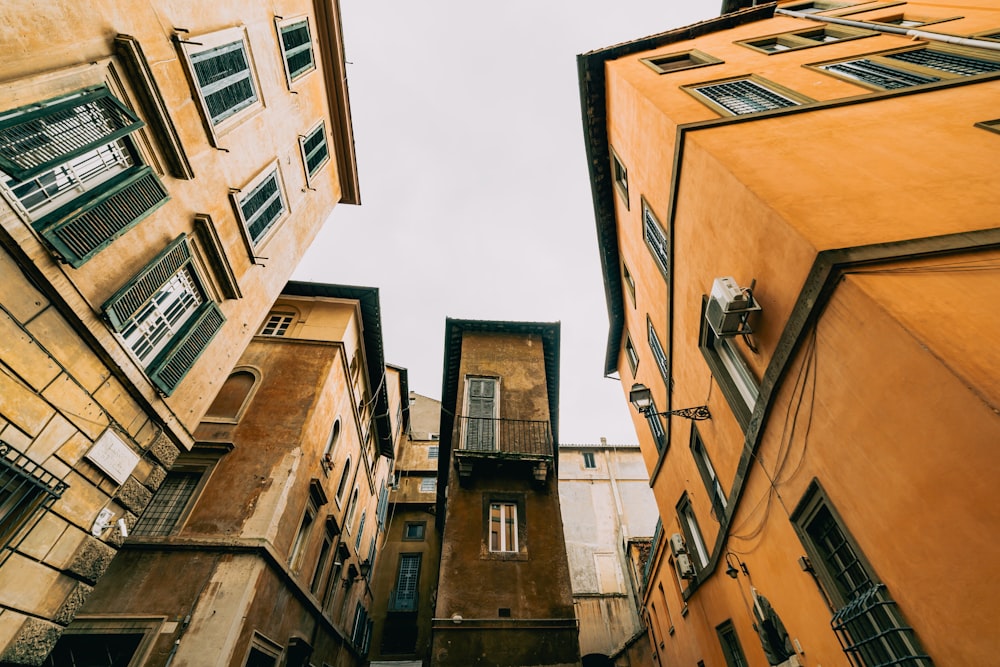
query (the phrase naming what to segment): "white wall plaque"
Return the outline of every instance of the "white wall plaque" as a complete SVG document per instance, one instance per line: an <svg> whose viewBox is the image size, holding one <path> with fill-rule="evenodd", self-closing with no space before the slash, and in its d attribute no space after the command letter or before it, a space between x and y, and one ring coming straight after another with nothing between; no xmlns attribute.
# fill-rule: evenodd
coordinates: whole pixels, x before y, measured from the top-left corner
<svg viewBox="0 0 1000 667"><path fill-rule="evenodd" d="M110 427L98 438L84 457L89 460L120 485L124 483L136 466L140 458Z"/></svg>

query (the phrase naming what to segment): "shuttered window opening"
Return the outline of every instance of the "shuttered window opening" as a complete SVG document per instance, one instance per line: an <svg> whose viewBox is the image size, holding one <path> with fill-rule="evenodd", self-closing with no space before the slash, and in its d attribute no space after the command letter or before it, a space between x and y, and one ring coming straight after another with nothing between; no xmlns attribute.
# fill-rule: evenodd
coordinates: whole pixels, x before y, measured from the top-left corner
<svg viewBox="0 0 1000 667"><path fill-rule="evenodd" d="M105 188L90 195L85 203L74 201L41 220L36 226L56 252L74 267L79 267L88 259L147 216L169 199L165 188L148 166L125 173L109 182Z"/></svg>
<svg viewBox="0 0 1000 667"><path fill-rule="evenodd" d="M239 206L247 229L254 244L258 243L263 239L267 232L283 214L285 210L285 205L278 178L277 169L269 174L248 193L240 199Z"/></svg>
<svg viewBox="0 0 1000 667"><path fill-rule="evenodd" d="M250 69L247 51L243 39L192 54L191 61L199 87L213 125L216 125L257 101L258 96Z"/></svg>
<svg viewBox="0 0 1000 667"><path fill-rule="evenodd" d="M669 382L669 368L666 354L651 321L647 320L647 327L648 343L652 352L658 368L665 382Z"/></svg>
<svg viewBox="0 0 1000 667"><path fill-rule="evenodd" d="M891 54L888 58L963 76L971 76L991 72L1000 71L1000 62L930 49L920 49Z"/></svg>
<svg viewBox="0 0 1000 667"><path fill-rule="evenodd" d="M213 300L207 299L191 261L191 255L185 236L180 236L104 305L104 312L112 328L121 335L125 343L144 367L149 377L164 394L169 395L184 377L226 320Z"/></svg>
<svg viewBox="0 0 1000 667"><path fill-rule="evenodd" d="M308 177L313 177L321 167L329 161L329 153L325 131L325 126L321 123L301 141L303 160L306 166Z"/></svg>
<svg viewBox="0 0 1000 667"><path fill-rule="evenodd" d="M42 512L59 498L68 486L8 443L0 440L0 549L5 549L20 530L34 519L39 518ZM1 554L1 560L8 554Z"/></svg>
<svg viewBox="0 0 1000 667"><path fill-rule="evenodd" d="M709 85L694 88L698 93L734 115L753 113L794 106L801 103L747 78L739 80Z"/></svg>
<svg viewBox="0 0 1000 667"><path fill-rule="evenodd" d="M658 267L663 275L667 277L669 273L669 255L667 247L667 242L665 234L648 205L644 205L643 210L644 237L648 247Z"/></svg>
<svg viewBox="0 0 1000 667"><path fill-rule="evenodd" d="M70 95L23 107L0 114L0 169L19 181L29 178L122 137L145 125L111 93L105 85L85 89Z"/></svg>
<svg viewBox="0 0 1000 667"><path fill-rule="evenodd" d="M864 82L885 89L899 89L939 81L938 77L910 72L885 65L869 59L859 59L820 66L823 70L837 73L849 78Z"/></svg>
<svg viewBox="0 0 1000 667"><path fill-rule="evenodd" d="M281 45L289 79L293 81L315 68L312 48L311 37L307 18L303 20L280 27Z"/></svg>

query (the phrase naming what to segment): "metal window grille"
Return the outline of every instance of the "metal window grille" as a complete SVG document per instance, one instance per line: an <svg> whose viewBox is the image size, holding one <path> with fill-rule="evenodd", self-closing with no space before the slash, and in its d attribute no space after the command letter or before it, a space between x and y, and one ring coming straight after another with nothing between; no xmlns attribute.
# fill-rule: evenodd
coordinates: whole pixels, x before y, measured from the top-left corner
<svg viewBox="0 0 1000 667"><path fill-rule="evenodd" d="M887 56L888 58L964 76L969 76L996 71L1000 71L1000 62L930 49L925 48L897 53Z"/></svg>
<svg viewBox="0 0 1000 667"><path fill-rule="evenodd" d="M669 368L666 354L651 322L647 320L648 338L648 342L659 370L665 382L669 382Z"/></svg>
<svg viewBox="0 0 1000 667"><path fill-rule="evenodd" d="M702 86L695 88L698 93L735 115L739 115L795 106L800 103L782 95L754 81L746 79Z"/></svg>
<svg viewBox="0 0 1000 667"><path fill-rule="evenodd" d="M939 81L938 77L910 72L892 67L867 59L860 59L819 66L821 69L840 74L846 77L886 89L900 89L924 84Z"/></svg>
<svg viewBox="0 0 1000 667"><path fill-rule="evenodd" d="M718 632L726 661L728 667L747 667L746 659L733 626L731 622L726 622L723 627L719 628Z"/></svg>
<svg viewBox="0 0 1000 667"><path fill-rule="evenodd" d="M169 472L144 513L132 530L132 535L143 536L168 536L174 529L181 515L187 506L202 476L203 472Z"/></svg>
<svg viewBox="0 0 1000 667"><path fill-rule="evenodd" d="M828 508L824 506L817 511L815 516L805 529L821 555L825 565L844 599L850 599L856 596L860 591L867 590L872 584L870 576L838 523Z"/></svg>
<svg viewBox="0 0 1000 667"><path fill-rule="evenodd" d="M831 625L841 643L843 650L855 667L883 667L901 665L911 667L932 667L932 661L920 648L912 628L904 624L894 601L890 598L884 585L869 582L866 586L858 590L854 598L834 614Z"/></svg>
<svg viewBox="0 0 1000 667"><path fill-rule="evenodd" d="M266 336L274 336L278 337L286 335L294 316L290 314L271 314L261 330L261 335Z"/></svg>
<svg viewBox="0 0 1000 667"><path fill-rule="evenodd" d="M302 149L308 175L311 177L315 175L321 166L329 160L329 153L325 131L325 126L321 124L302 141Z"/></svg>
<svg viewBox="0 0 1000 667"><path fill-rule="evenodd" d="M243 39L238 41L202 51L191 55L192 66L213 125L217 124L256 102L258 98L250 68L247 52Z"/></svg>
<svg viewBox="0 0 1000 667"><path fill-rule="evenodd" d="M58 479L6 442L0 441L0 549L6 549L16 534L33 519L37 518L60 497L69 485Z"/></svg>
<svg viewBox="0 0 1000 667"><path fill-rule="evenodd" d="M292 81L314 68L311 40L308 21L304 20L284 26L280 29L283 54L287 67L289 77Z"/></svg>
<svg viewBox="0 0 1000 667"><path fill-rule="evenodd" d="M419 573L421 561L421 554L401 554L397 578L396 587L391 594L389 611L415 611L417 607Z"/></svg>
<svg viewBox="0 0 1000 667"><path fill-rule="evenodd" d="M140 310L136 314L122 332L125 342L142 363L149 362L157 352L165 348L172 338L179 333L204 299L190 268L187 264L164 282Z"/></svg>
<svg viewBox="0 0 1000 667"><path fill-rule="evenodd" d="M653 257L664 276L668 275L669 271L669 255L666 237L662 229L648 206L644 206L643 213L644 233L644 237L647 244Z"/></svg>
<svg viewBox="0 0 1000 667"><path fill-rule="evenodd" d="M439 446L433 445L428 447L428 459L433 460L437 460L439 456Z"/></svg>
<svg viewBox="0 0 1000 667"><path fill-rule="evenodd" d="M239 205L248 231L254 243L259 243L267 232L286 210L278 179L277 170L269 174L247 194L240 199Z"/></svg>
<svg viewBox="0 0 1000 667"><path fill-rule="evenodd" d="M66 162L116 140L143 126L142 122L103 86L81 90L70 95L16 109L0 115L0 168L18 180L23 180L45 172L61 163Z"/></svg>

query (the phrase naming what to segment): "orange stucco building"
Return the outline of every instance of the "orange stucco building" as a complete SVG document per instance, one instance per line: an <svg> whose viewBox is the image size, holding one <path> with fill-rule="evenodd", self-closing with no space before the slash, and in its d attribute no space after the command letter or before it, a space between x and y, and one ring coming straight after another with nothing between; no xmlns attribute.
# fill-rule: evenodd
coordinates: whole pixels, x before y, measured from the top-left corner
<svg viewBox="0 0 1000 667"><path fill-rule="evenodd" d="M993 624L1000 585L989 569L1000 554L992 479L1000 469L991 447L1000 436L1000 353L993 344L1000 321L987 296L1000 286L1000 180L997 175L1000 79L1000 8L984 0L962 4L846 1L766 4L578 56L586 144L610 320L606 373L620 375L626 397L637 383L651 389L652 407L633 413L662 521L646 571L643 595L647 622L661 664L946 665L990 664L1000 650ZM703 406L701 413L656 414Z"/></svg>

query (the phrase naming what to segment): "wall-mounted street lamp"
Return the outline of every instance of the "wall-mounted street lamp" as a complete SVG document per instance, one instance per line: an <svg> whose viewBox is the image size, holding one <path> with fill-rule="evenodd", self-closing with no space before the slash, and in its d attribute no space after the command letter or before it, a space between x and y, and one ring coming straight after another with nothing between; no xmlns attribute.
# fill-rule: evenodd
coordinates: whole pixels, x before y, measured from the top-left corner
<svg viewBox="0 0 1000 667"><path fill-rule="evenodd" d="M740 570L749 578L749 572L746 564L742 562L736 554L732 552L726 552L725 556L727 564L726 575L734 579L737 579L739 572L730 559L733 558L739 566Z"/></svg>
<svg viewBox="0 0 1000 667"><path fill-rule="evenodd" d="M630 391L629 399L635 408L647 418L662 416L670 417L675 416L697 421L710 419L711 415L707 406L700 406L662 412L652 411L652 400L651 389L640 383L634 383Z"/></svg>

